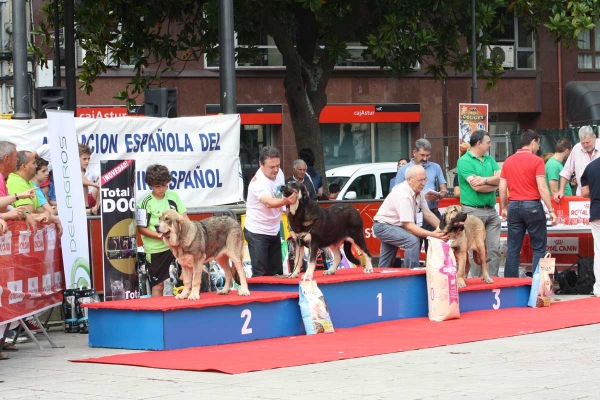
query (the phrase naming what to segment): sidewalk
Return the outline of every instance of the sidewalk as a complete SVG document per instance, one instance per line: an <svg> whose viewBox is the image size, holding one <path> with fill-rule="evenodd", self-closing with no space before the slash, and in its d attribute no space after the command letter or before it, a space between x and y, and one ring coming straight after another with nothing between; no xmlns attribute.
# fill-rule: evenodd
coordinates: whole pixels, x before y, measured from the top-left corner
<svg viewBox="0 0 600 400"><path fill-rule="evenodd" d="M321 399L325 400L346 399L558 399L600 399L600 324L509 338L319 364L234 375L69 362L68 360L132 352L126 350L91 348L87 344L87 335L63 333L60 327L50 329L51 339L61 348L40 350L31 342L19 344L19 351L7 353L12 359L0 362L0 399L62 399L148 399L178 397L205 399ZM38 333L37 337L45 347L48 343ZM374 330L373 341L377 334Z"/></svg>

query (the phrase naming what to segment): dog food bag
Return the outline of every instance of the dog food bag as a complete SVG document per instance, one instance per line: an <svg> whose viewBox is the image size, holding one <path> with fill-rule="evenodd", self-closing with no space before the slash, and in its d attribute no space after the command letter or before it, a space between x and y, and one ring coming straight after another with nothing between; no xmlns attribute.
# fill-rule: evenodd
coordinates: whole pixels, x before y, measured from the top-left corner
<svg viewBox="0 0 600 400"><path fill-rule="evenodd" d="M551 258L548 252L545 257L541 258L534 272L532 282L528 305L533 308L542 307L549 307L551 300L554 296L554 286L555 258Z"/></svg>
<svg viewBox="0 0 600 400"><path fill-rule="evenodd" d="M317 285L316 281L303 281L299 282L299 305L306 332L309 335L321 333L334 333L334 329L323 294Z"/></svg>
<svg viewBox="0 0 600 400"><path fill-rule="evenodd" d="M428 298L429 320L438 322L451 319L460 318L458 293L457 272L456 260L450 245L436 238L428 237L429 243L426 262L426 275Z"/></svg>

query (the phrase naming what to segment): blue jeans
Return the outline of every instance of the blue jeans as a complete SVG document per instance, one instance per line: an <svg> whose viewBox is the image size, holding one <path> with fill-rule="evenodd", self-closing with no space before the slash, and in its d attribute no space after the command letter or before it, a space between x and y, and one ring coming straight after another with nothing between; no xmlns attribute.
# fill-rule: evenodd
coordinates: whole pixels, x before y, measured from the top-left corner
<svg viewBox="0 0 600 400"><path fill-rule="evenodd" d="M537 266L540 258L543 258L546 252L547 240L547 235L546 216L540 200L532 201L510 201L507 214L507 226L508 230L507 241L507 254L504 273L505 277L519 277L520 253L522 249L523 241L526 230L529 235L533 253L532 270L533 272Z"/></svg>
<svg viewBox="0 0 600 400"><path fill-rule="evenodd" d="M419 237L415 236L399 226L375 222L373 227L373 231L376 237L381 243L379 263L378 267L393 267L397 252L399 248L404 248L404 267L413 268L419 267L420 244Z"/></svg>

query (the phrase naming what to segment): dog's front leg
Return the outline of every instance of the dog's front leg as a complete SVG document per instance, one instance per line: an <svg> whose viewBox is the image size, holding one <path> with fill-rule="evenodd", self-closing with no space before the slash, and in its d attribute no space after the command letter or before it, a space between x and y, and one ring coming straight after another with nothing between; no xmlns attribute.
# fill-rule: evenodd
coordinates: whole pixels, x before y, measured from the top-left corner
<svg viewBox="0 0 600 400"><path fill-rule="evenodd" d="M184 299L188 298L192 285L193 261L192 257L185 256L178 259L178 262L182 268L183 281L184 285L183 289L179 294L174 297L177 299Z"/></svg>
<svg viewBox="0 0 600 400"><path fill-rule="evenodd" d="M307 270L303 277L304 280L312 280L314 275L314 273L316 266L316 259L318 251L318 249L317 245L312 242L309 246L309 253ZM327 272L329 271L325 271L325 273Z"/></svg>
<svg viewBox="0 0 600 400"><path fill-rule="evenodd" d="M295 247L294 254L294 268L291 274L287 275L287 278L297 278L300 272L301 268L303 264L304 256L303 252L304 248L302 244L301 240L298 239L294 240Z"/></svg>
<svg viewBox="0 0 600 400"><path fill-rule="evenodd" d="M459 248L453 248L458 268L457 278L458 282L458 288L462 288L466 287L466 279L465 281L466 274L465 267L468 261L468 254L467 250L463 251Z"/></svg>
<svg viewBox="0 0 600 400"><path fill-rule="evenodd" d="M221 255L216 261L223 270L225 274L225 281L224 285L222 289L216 292L220 295L225 295L229 293L231 289L232 285L232 274L229 259L226 255ZM242 269L242 273L245 277L245 274ZM242 279L240 274L240 281ZM240 272L238 270L238 275Z"/></svg>
<svg viewBox="0 0 600 400"><path fill-rule="evenodd" d="M200 292L203 266L205 257L202 258L194 261L193 266L193 273L191 285L191 291L188 297L188 300L200 300Z"/></svg>

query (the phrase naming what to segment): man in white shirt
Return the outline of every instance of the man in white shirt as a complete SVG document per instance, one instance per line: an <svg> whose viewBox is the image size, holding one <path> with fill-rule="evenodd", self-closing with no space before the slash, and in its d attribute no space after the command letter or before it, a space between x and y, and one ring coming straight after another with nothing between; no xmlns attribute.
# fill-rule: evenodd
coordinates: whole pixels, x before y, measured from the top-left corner
<svg viewBox="0 0 600 400"><path fill-rule="evenodd" d="M285 183L283 173L280 169L280 153L275 147L267 146L262 149L259 159L259 168L249 185L248 189L247 208L244 229L244 233L248 246L252 269L252 276L275 275L283 273L281 250L280 229L281 215L285 206L296 203L297 193L286 198L281 195L281 187Z"/></svg>
<svg viewBox="0 0 600 400"><path fill-rule="evenodd" d="M564 196L564 190L574 172L578 183L576 195L581 197L581 190L582 186L580 181L584 170L590 162L600 157L600 139L597 139L593 129L589 126L582 126L579 131L579 136L580 142L574 146L565 164L563 169L560 173L560 186L558 192L554 194L554 201L559 202Z"/></svg>
<svg viewBox="0 0 600 400"><path fill-rule="evenodd" d="M427 180L425 169L420 165L411 165L405 171L405 181L395 186L383 202L374 218L373 232L381 244L379 267L393 267L398 248L404 248L404 266L410 268L419 267L420 242L419 238L430 236L447 241L447 235L437 228L433 232L426 230L422 227L423 220L427 221L431 226L438 227L440 222L437 216L429 210L426 198L422 192Z"/></svg>

